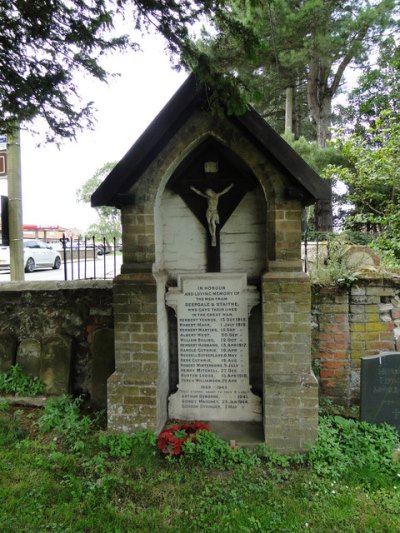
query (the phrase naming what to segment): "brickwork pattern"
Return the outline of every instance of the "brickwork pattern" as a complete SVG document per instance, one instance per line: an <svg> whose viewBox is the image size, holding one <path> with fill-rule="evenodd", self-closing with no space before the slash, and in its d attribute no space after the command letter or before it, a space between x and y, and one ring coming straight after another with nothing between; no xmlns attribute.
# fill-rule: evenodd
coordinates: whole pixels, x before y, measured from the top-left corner
<svg viewBox="0 0 400 533"><path fill-rule="evenodd" d="M288 201L286 202L277 202L275 210L276 228L276 260L290 261L300 259L301 253L301 226L302 208L299 201Z"/></svg>
<svg viewBox="0 0 400 533"><path fill-rule="evenodd" d="M316 379L311 370L311 346L310 313L311 294L309 278L301 273L285 274L267 273L263 278L264 378L264 426L266 443L278 452L289 453L304 450L316 439L318 420L318 388Z"/></svg>
<svg viewBox="0 0 400 533"><path fill-rule="evenodd" d="M312 339L314 367L319 375L320 393L324 396L339 402L343 401L347 404L349 400L350 353L349 295L348 290L334 287L325 287L313 293L313 330Z"/></svg>
<svg viewBox="0 0 400 533"><path fill-rule="evenodd" d="M154 215L151 206L131 206L121 209L121 215L122 225L124 229L122 236L124 261L122 268L122 273L138 271L139 272L150 272L155 259Z"/></svg>
<svg viewBox="0 0 400 533"><path fill-rule="evenodd" d="M361 357L373 356L383 351L391 351L400 349L400 304L398 283L394 280L361 279L350 288L331 287L314 289L312 313L313 319L313 358L319 368L319 379L321 394L336 403L350 405L359 401Z"/></svg>
<svg viewBox="0 0 400 533"><path fill-rule="evenodd" d="M156 282L154 277L150 274L125 274L115 278L113 302L115 321L115 354L116 372L108 379L108 425L110 429L121 431L133 431L141 429L155 430L156 425L157 403L158 353Z"/></svg>

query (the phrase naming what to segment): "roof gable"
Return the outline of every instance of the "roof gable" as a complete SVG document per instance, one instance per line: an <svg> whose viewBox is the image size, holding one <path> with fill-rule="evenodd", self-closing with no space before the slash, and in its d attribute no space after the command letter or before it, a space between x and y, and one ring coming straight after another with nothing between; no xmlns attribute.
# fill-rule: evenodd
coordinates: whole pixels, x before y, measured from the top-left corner
<svg viewBox="0 0 400 533"><path fill-rule="evenodd" d="M131 187L140 177L152 161L193 112L206 102L207 90L206 86L198 82L194 75L190 75L187 79L101 184L92 195L91 202L92 207L107 205L119 207L128 201L127 194ZM313 200L330 198L330 187L290 146L253 108L249 107L243 115L230 116L226 117L238 125L255 144L284 172L290 175L299 185L306 195Z"/></svg>

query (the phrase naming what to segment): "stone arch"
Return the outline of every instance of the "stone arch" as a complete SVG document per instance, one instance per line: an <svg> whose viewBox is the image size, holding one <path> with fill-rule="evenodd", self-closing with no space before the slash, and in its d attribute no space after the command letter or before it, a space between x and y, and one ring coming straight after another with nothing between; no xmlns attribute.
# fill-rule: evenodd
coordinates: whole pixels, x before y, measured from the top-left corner
<svg viewBox="0 0 400 533"><path fill-rule="evenodd" d="M190 184L195 183L204 188L208 185L219 192L226 184L235 183L230 196L233 203L221 202L219 209L221 227L220 238L221 272L247 272L251 279L257 279L267 267L267 250L266 235L274 232L266 230L268 225L266 187L256 175L250 166L219 138L208 132L191 144L160 183L155 203L156 264L158 270L166 272L174 279L178 272L209 272L207 261L208 232L205 218L206 202L197 199L190 189ZM205 164L215 164L219 167L205 171ZM238 250L240 258L238 262Z"/></svg>

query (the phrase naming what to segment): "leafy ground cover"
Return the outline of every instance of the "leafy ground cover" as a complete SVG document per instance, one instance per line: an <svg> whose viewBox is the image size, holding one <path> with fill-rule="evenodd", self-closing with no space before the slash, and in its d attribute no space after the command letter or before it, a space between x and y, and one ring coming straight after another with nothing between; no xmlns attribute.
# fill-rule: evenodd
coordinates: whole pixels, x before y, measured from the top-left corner
<svg viewBox="0 0 400 533"><path fill-rule="evenodd" d="M207 431L197 431L195 443L190 438L182 445L183 453L177 457L163 454L157 446L157 438L149 432L115 435L98 428L98 420L83 414L79 401L68 396L48 402L44 408L17 408L0 398L0 530L8 532L115 532L146 531L269 532L295 532L307 530L317 532L400 532L400 464L392 459L393 450L399 446L397 433L388 426L375 426L337 415L321 415L318 443L307 454L289 457L276 454L263 445L254 452L231 448L216 435Z"/></svg>

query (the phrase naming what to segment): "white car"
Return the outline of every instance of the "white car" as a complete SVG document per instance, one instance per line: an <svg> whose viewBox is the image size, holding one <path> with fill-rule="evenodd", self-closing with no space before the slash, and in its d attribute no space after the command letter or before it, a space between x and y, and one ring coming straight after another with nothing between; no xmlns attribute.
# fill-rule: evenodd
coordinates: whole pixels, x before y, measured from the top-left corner
<svg viewBox="0 0 400 533"><path fill-rule="evenodd" d="M59 269L61 265L61 258L60 254L45 242L38 239L30 239L28 240L24 240L24 258L25 272L30 273L37 269L48 268ZM10 252L8 246L0 246L0 269L10 269Z"/></svg>

